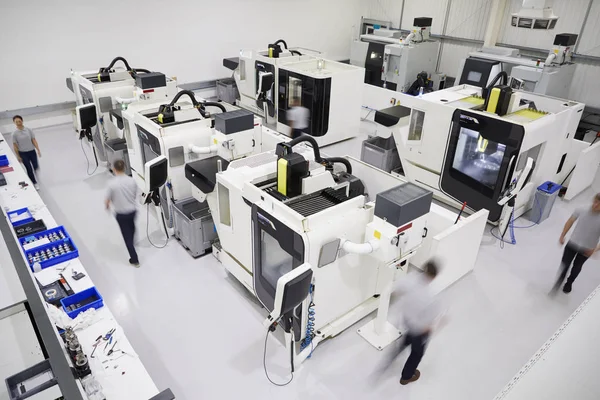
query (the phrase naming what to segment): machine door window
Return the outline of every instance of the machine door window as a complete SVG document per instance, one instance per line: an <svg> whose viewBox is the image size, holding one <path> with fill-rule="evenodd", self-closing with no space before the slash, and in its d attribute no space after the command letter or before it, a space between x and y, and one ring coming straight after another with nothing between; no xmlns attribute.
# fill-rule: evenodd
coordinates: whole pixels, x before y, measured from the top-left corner
<svg viewBox="0 0 600 400"><path fill-rule="evenodd" d="M276 289L279 278L304 263L304 243L302 236L254 204L252 208L253 238L253 271L254 289L259 300L269 311L273 310Z"/></svg>
<svg viewBox="0 0 600 400"><path fill-rule="evenodd" d="M505 189L505 185L509 184L515 168L515 163L509 163L512 157L518 157L524 134L523 126L466 110L456 110L453 117L449 141L441 179L441 187L443 192L461 202L466 201L468 206L476 211L486 207L490 212L489 221L496 221L500 216L502 209L497 203Z"/></svg>
<svg viewBox="0 0 600 400"><path fill-rule="evenodd" d="M418 141L422 140L424 122L425 112L419 110L413 109L411 115L408 140L411 141Z"/></svg>
<svg viewBox="0 0 600 400"><path fill-rule="evenodd" d="M297 104L301 104L302 94L302 80L294 77L290 77L288 85L288 108L294 107Z"/></svg>
<svg viewBox="0 0 600 400"><path fill-rule="evenodd" d="M138 125L136 125L138 131L138 135L140 142L140 146L142 150L142 158L144 166L148 162L161 155L160 143L156 137L152 135L147 131L143 128Z"/></svg>

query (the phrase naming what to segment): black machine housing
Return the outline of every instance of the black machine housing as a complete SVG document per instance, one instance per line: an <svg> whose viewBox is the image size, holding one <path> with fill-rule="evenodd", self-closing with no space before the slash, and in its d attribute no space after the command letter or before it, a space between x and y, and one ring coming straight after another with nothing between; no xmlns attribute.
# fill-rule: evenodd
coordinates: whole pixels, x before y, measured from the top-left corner
<svg viewBox="0 0 600 400"><path fill-rule="evenodd" d="M516 167L525 131L523 126L470 111L458 109L454 112L452 128L442 171L441 188L444 193L460 202L467 202L469 208L477 211L484 208L489 210L489 220L495 222L501 217L502 207L497 203L509 185Z"/></svg>

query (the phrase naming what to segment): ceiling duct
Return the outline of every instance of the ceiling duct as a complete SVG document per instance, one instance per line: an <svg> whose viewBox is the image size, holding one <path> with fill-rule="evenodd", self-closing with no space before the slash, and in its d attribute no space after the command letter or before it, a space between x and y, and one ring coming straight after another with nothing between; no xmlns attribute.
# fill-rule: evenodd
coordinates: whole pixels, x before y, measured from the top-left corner
<svg viewBox="0 0 600 400"><path fill-rule="evenodd" d="M553 0L524 0L520 11L516 13L512 14L511 25L518 28L546 30L554 29L559 17L554 14L552 7Z"/></svg>

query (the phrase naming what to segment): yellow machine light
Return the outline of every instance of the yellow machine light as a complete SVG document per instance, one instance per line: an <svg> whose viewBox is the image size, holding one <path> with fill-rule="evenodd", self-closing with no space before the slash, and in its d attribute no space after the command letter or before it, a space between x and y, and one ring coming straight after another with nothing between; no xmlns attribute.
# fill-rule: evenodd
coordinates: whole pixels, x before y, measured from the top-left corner
<svg viewBox="0 0 600 400"><path fill-rule="evenodd" d="M495 113L497 108L500 95L500 89L498 88L493 88L490 93L489 98L488 105L486 111L488 112Z"/></svg>
<svg viewBox="0 0 600 400"><path fill-rule="evenodd" d="M287 177L288 161L283 158L279 158L277 165L277 188L278 192L284 195L287 195Z"/></svg>
<svg viewBox="0 0 600 400"><path fill-rule="evenodd" d="M478 152L482 152L482 153L486 151L488 144L488 140L484 138L480 135L478 139L477 150Z"/></svg>
<svg viewBox="0 0 600 400"><path fill-rule="evenodd" d="M374 233L374 237L377 239L381 239L381 232L377 230L375 230Z"/></svg>
<svg viewBox="0 0 600 400"><path fill-rule="evenodd" d="M163 119L164 115L161 113L159 114L158 114L157 118L158 122L162 124L163 123Z"/></svg>
<svg viewBox="0 0 600 400"><path fill-rule="evenodd" d="M101 82L101 75L100 72L97 76L98 81Z"/></svg>
<svg viewBox="0 0 600 400"><path fill-rule="evenodd" d="M268 54L269 56L269 58L273 58L273 48L269 48Z"/></svg>

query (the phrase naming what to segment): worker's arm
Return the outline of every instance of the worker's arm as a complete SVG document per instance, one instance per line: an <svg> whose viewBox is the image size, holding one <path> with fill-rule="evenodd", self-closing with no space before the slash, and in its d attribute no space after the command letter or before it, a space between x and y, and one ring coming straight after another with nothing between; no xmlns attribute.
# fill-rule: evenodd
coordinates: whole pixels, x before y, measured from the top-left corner
<svg viewBox="0 0 600 400"><path fill-rule="evenodd" d="M18 145L14 139L14 136L13 138L13 146L15 154L19 162L22 163L22 160L20 156Z"/></svg>
<svg viewBox="0 0 600 400"><path fill-rule="evenodd" d="M565 242L565 237L566 235L570 230L577 219L577 215L573 215L573 216L569 218L564 227L559 240L560 244L564 244Z"/></svg>
<svg viewBox="0 0 600 400"><path fill-rule="evenodd" d="M37 151L38 157L41 157L41 152L37 141L34 136L34 138L32 138L32 142Z"/></svg>
<svg viewBox="0 0 600 400"><path fill-rule="evenodd" d="M107 211L108 209L109 211L111 202L112 196L112 190L110 186L109 186L106 193L105 202L105 207Z"/></svg>

